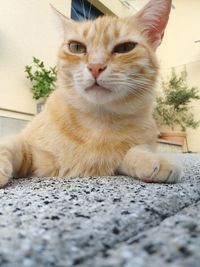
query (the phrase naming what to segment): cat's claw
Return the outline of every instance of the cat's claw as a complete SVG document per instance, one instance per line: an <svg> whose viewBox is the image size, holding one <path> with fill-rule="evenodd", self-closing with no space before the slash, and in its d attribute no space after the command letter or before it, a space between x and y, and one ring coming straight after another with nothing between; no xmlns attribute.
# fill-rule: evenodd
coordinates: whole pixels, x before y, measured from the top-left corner
<svg viewBox="0 0 200 267"><path fill-rule="evenodd" d="M159 169L159 168L160 167L156 166L153 171L151 175L149 176L144 176L140 179L143 180L144 182L148 182L147 183L152 180L152 176L153 177L158 173Z"/></svg>

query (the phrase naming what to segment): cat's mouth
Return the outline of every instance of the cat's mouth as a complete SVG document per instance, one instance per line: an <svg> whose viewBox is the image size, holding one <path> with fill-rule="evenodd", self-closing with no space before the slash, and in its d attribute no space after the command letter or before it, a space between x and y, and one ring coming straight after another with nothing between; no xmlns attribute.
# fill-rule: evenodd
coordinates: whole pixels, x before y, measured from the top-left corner
<svg viewBox="0 0 200 267"><path fill-rule="evenodd" d="M86 92L101 92L110 93L111 91L111 90L101 86L96 82L92 85L92 86L85 89Z"/></svg>

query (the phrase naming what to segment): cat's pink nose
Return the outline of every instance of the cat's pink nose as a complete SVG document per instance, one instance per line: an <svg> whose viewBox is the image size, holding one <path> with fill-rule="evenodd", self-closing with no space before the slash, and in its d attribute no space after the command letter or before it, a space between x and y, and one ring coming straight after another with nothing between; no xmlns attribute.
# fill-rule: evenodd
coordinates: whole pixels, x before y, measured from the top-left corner
<svg viewBox="0 0 200 267"><path fill-rule="evenodd" d="M97 79L97 78L100 74L101 73L108 67L104 64L88 64L88 68L89 70L92 74L95 79Z"/></svg>

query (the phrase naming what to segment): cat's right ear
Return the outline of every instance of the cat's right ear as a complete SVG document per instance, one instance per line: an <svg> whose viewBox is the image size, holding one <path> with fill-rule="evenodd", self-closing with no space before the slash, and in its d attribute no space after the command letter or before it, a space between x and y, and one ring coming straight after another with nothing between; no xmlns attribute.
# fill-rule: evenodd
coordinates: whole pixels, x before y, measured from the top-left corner
<svg viewBox="0 0 200 267"><path fill-rule="evenodd" d="M52 5L50 4L51 7L53 12L55 15L57 19L58 23L59 24L61 29L62 29L63 35L64 38L67 34L70 28L73 27L73 20L72 20L68 18L59 11Z"/></svg>

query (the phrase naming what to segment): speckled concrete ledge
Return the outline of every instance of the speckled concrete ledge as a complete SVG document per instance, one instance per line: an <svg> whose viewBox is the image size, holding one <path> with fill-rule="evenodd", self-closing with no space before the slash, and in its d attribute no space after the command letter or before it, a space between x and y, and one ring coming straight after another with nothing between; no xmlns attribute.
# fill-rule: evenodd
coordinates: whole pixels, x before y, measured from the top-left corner
<svg viewBox="0 0 200 267"><path fill-rule="evenodd" d="M186 170L181 183L168 185L162 184L146 184L128 177L93 177L70 179L55 178L33 179L23 179L13 180L9 187L0 190L0 267L69 267L73 266L84 267L166 267L170 266L177 267L199 267L200 259L199 251L200 243L200 155L178 155Z"/></svg>

